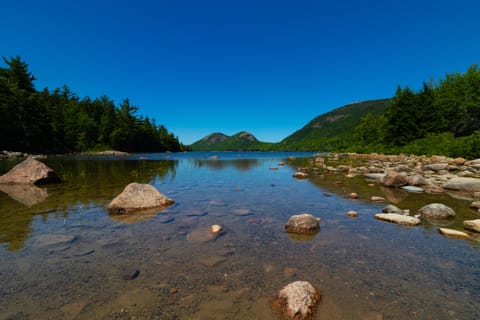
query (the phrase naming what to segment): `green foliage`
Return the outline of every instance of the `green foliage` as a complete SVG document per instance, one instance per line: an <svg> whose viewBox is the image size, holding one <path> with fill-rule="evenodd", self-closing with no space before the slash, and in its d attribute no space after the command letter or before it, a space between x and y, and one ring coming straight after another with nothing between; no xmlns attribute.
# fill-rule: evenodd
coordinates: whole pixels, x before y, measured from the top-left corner
<svg viewBox="0 0 480 320"><path fill-rule="evenodd" d="M361 119L369 113L373 118L377 117L385 111L390 99L383 99L379 100L372 100L355 103L344 106L322 115L315 118L305 126L274 146L274 149L279 150L311 151L332 150L342 151L355 144L358 136L353 134L355 127L361 124ZM357 134L360 134L366 138L373 133L359 133L357 129Z"/></svg>
<svg viewBox="0 0 480 320"><path fill-rule="evenodd" d="M375 152L425 154L429 155L438 154L471 158L480 157L479 145L480 141L480 72L477 66L473 65L463 74L455 73L446 75L445 80L441 80L436 84L424 82L422 90L415 92L409 88L398 88L396 93L383 115L377 119L370 116L363 117L360 123L355 129L358 141L347 149L353 151L362 151L376 149Z"/></svg>
<svg viewBox="0 0 480 320"><path fill-rule="evenodd" d="M37 92L32 82L36 79L28 69L28 65L18 57L8 59L3 58L7 68L0 68L0 141L0 150L10 150L27 152L60 153L78 152L97 149L114 149L131 152L183 151L187 148L180 143L177 138L164 127L155 125L155 121L137 116L138 107L130 104L129 100L125 99L117 108L112 100L105 96L93 100L87 97L81 100L67 85L51 91L47 88Z"/></svg>

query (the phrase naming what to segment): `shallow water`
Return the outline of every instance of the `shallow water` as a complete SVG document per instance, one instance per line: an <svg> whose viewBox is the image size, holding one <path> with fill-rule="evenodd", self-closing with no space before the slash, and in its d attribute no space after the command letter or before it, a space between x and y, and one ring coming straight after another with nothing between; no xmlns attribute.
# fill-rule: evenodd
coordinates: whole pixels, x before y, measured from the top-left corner
<svg viewBox="0 0 480 320"><path fill-rule="evenodd" d="M383 196L396 205L414 212L429 202L442 202L457 210L457 217L449 227L460 228L462 220L479 218L468 206L470 201L454 199L446 195L429 195L383 189L377 185L369 187L363 177L347 178L343 174L320 171L303 181L294 180L295 167L305 165L310 154L270 153L167 153L163 154L139 154L126 157L98 156L42 159L60 175L65 182L58 185L0 192L0 319L281 319L271 307L273 295L288 283L297 280L308 280L322 290L322 299L314 319L479 319L478 302L480 295L479 242L446 238L437 233L437 226L426 222L418 227L403 227L376 220L374 214L380 212L385 204L372 204L368 199L373 195ZM105 206L131 182L149 183L177 202L159 214L110 215ZM322 218L321 232L310 238L291 237L282 230L291 214L310 213ZM225 232L216 239L209 238L207 230L211 224L221 224ZM14 162L0 162L0 174L12 167ZM345 194L358 192L360 200L345 199ZM358 211L358 219L346 216L347 210ZM281 160L286 166L277 166Z"/></svg>

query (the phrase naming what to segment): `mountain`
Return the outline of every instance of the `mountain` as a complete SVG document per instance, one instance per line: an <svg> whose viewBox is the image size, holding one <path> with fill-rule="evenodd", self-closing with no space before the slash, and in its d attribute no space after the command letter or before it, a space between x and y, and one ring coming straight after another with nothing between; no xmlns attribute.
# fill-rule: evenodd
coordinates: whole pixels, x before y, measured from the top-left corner
<svg viewBox="0 0 480 320"><path fill-rule="evenodd" d="M382 114L392 99L380 99L378 100L371 100L353 103L340 107L329 112L318 116L312 120L306 125L286 138L276 145L276 149L287 150L302 150L309 151L332 150L339 150L343 147L351 144L354 138L353 131L355 127L359 124L362 117L369 113L375 116Z"/></svg>
<svg viewBox="0 0 480 320"><path fill-rule="evenodd" d="M269 143L258 141L253 134L246 132L241 132L232 136L228 136L222 133L213 133L194 143L190 146L193 151L268 151L272 150L283 151L310 151L333 150L341 150L353 144L354 140L353 130L360 123L360 119L369 113L375 116L382 114L392 99L380 99L378 100L371 100L353 103L343 106L321 115L317 116L301 129L295 132L278 143Z"/></svg>
<svg viewBox="0 0 480 320"><path fill-rule="evenodd" d="M193 151L253 151L264 150L273 144L259 141L254 135L246 131L242 131L232 136L229 136L222 133L213 133L197 141L190 146Z"/></svg>

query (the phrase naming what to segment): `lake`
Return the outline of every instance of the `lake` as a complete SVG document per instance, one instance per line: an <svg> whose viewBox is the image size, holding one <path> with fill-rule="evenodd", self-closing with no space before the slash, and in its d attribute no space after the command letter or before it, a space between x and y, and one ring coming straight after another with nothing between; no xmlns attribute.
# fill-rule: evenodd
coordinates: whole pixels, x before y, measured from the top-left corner
<svg viewBox="0 0 480 320"><path fill-rule="evenodd" d="M187 153L136 154L122 157L108 156L76 156L39 159L57 172L63 180L61 184L38 187L2 188L0 197L0 319L282 319L271 307L274 295L285 285L296 280L306 280L321 289L322 299L313 319L480 319L480 251L479 242L447 238L438 233L437 226L426 222L417 227L404 227L376 220L373 215L380 212L387 203L372 203L369 199L373 195L386 197L389 202L412 212L431 202L441 202L455 209L457 216L450 226L459 229L464 219L475 219L479 216L468 207L471 201L452 198L445 194L423 194L372 186L360 175L349 179L344 173L320 171L301 181L292 177L297 167L307 165L313 153L228 153L193 152ZM161 212L128 215L108 214L107 204L131 182L150 183L176 203ZM308 213L321 218L321 232L309 237L298 237L285 233L284 226L290 215ZM225 231L214 239L207 234L212 224L220 224ZM0 175L8 170L19 161L0 160ZM353 200L344 197L351 192L359 193L359 199ZM348 210L358 211L357 219L346 216Z"/></svg>

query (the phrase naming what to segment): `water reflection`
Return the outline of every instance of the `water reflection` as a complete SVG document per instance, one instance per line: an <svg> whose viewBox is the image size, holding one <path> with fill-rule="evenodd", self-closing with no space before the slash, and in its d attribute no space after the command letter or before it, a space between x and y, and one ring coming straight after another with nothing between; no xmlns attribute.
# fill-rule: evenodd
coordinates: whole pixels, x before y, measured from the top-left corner
<svg viewBox="0 0 480 320"><path fill-rule="evenodd" d="M230 167L234 168L239 171L247 171L251 169L260 165L260 161L257 159L239 159L227 160L217 159L203 160L199 159L194 161L195 166L199 168L207 167L207 168L215 170L223 170Z"/></svg>
<svg viewBox="0 0 480 320"><path fill-rule="evenodd" d="M0 185L0 216L0 243L4 243L9 250L15 251L23 248L30 234L32 221L37 215L46 221L50 215L61 216L66 219L71 212L77 208L104 207L131 182L150 183L175 177L178 161L166 160L159 161L107 160L93 160L83 161L59 158L42 160L62 178L62 184L43 187L31 186ZM115 217L115 219L131 223L136 220L140 221L152 217L151 213L143 216L129 217L130 218ZM17 162L13 161L8 164L13 167ZM8 167L4 167L4 171L10 170Z"/></svg>
<svg viewBox="0 0 480 320"><path fill-rule="evenodd" d="M135 224L135 223L147 221L157 216L163 211L169 207L168 206L161 207L150 209L132 211L127 213L123 213L109 212L109 217L113 220L119 222L130 224Z"/></svg>
<svg viewBox="0 0 480 320"><path fill-rule="evenodd" d="M4 184L0 184L0 191L5 193L13 199L23 205L29 207L31 207L39 203L44 201L48 196L48 192L46 188L42 188L34 185L18 185Z"/></svg>

